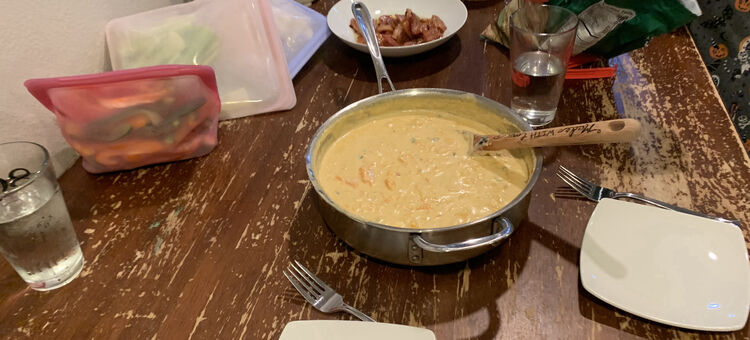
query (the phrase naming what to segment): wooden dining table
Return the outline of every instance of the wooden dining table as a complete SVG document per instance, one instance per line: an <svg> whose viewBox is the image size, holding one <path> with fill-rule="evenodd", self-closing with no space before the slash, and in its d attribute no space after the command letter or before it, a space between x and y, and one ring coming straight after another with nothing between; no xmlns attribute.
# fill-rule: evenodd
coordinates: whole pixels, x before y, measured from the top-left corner
<svg viewBox="0 0 750 340"><path fill-rule="evenodd" d="M543 148L544 165L539 179L533 188L528 215L508 241L469 261L434 267L413 267L389 264L361 254L338 239L327 227L315 203L315 194L305 170L305 152L313 134L327 118L349 104L378 93L371 59L331 35L293 80L298 102L294 109L220 122L218 147L205 157L103 175L88 174L78 162L60 178L61 187L86 259L80 276L62 288L46 292L31 291L6 262L0 262L0 337L12 339L278 339L288 321L353 318L346 314L323 314L304 301L282 274L292 260L300 261L342 294L345 301L379 321L429 328L441 339L682 339L749 338L749 327L733 332L702 332L662 325L620 310L594 297L580 285L579 254L585 229L596 202L555 197L554 191L564 184L554 175L559 164L609 187L634 192L707 213L740 219L747 244L750 221L750 161L686 28L653 39L645 47L608 60L618 68L614 78L566 81L553 126L626 117L642 123L642 135L633 143ZM470 16L464 27L444 45L419 55L384 60L397 89L428 87L453 89L476 93L508 106L511 100L508 49L480 39L480 33L499 13L505 1L466 1ZM318 0L311 7L325 16L335 0Z"/></svg>

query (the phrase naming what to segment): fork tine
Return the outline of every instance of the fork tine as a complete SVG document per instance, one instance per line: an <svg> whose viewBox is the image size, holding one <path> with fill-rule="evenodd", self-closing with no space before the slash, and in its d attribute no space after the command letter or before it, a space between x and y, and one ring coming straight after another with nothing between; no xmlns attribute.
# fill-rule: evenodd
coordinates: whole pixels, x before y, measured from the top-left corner
<svg viewBox="0 0 750 340"><path fill-rule="evenodd" d="M569 185L580 192L585 195L589 195L594 190L593 185L589 182L584 180L563 167L561 167L565 172L558 172L557 175L562 179Z"/></svg>
<svg viewBox="0 0 750 340"><path fill-rule="evenodd" d="M297 277L301 277L307 284L309 286L313 289L314 289L315 293L321 295L324 293L325 289L326 288L322 287L315 282L304 272L297 267L294 263L290 263L290 268L293 269L293 274Z"/></svg>
<svg viewBox="0 0 750 340"><path fill-rule="evenodd" d="M575 191L570 191L572 192L555 192L553 197L560 198L561 198L582 199L584 199L588 198L579 193Z"/></svg>
<svg viewBox="0 0 750 340"><path fill-rule="evenodd" d="M593 188L594 184L586 179L574 173L566 168L562 166L560 166L561 169L571 177L588 188Z"/></svg>
<svg viewBox="0 0 750 340"><path fill-rule="evenodd" d="M571 174L572 178L574 178L579 184L583 188L591 195L593 195L595 191L597 186L590 182L584 178L574 174Z"/></svg>
<svg viewBox="0 0 750 340"><path fill-rule="evenodd" d="M567 184L571 187L574 188L577 186L580 187L578 182L573 179L569 174L562 172L558 172L557 175L560 178Z"/></svg>
<svg viewBox="0 0 750 340"><path fill-rule="evenodd" d="M572 174L574 173L565 167L561 165L560 165L558 170L560 170L568 174Z"/></svg>
<svg viewBox="0 0 750 340"><path fill-rule="evenodd" d="M581 178L566 168L562 166L560 166L558 173L558 174L562 174L574 181L582 184L587 182L581 180Z"/></svg>
<svg viewBox="0 0 750 340"><path fill-rule="evenodd" d="M582 197L582 194L576 190L568 186L562 187L562 186L557 188L554 192L555 196L559 196Z"/></svg>
<svg viewBox="0 0 750 340"><path fill-rule="evenodd" d="M581 194L586 195L587 195L588 191L580 185L577 181L573 180L570 176L564 173L557 173L558 177L560 178L568 185L573 189Z"/></svg>
<svg viewBox="0 0 750 340"><path fill-rule="evenodd" d="M572 199L578 199L583 200L587 199L587 198L579 194L572 194L568 195L564 194L555 194L554 196L555 198Z"/></svg>
<svg viewBox="0 0 750 340"><path fill-rule="evenodd" d="M576 182L571 179L566 175L559 176L569 185L570 185L573 190L583 197L587 199L595 200L594 189L592 188L584 188L580 183Z"/></svg>
<svg viewBox="0 0 750 340"><path fill-rule="evenodd" d="M308 291L304 288L294 279L285 271L283 271L284 276L286 277L303 298L312 304L316 299L311 296Z"/></svg>
<svg viewBox="0 0 750 340"><path fill-rule="evenodd" d="M315 285L311 285L309 280L302 275L297 273L296 274L294 270L288 270L290 275L294 277L298 282L301 286L302 286L316 299L322 295L322 291L318 288L316 287L312 287ZM296 270L297 269L292 267L292 268Z"/></svg>
<svg viewBox="0 0 750 340"><path fill-rule="evenodd" d="M296 260L294 260L294 261L300 269L301 269L312 279L319 285L324 289L332 289L331 287L326 284L326 283L315 275L300 263Z"/></svg>

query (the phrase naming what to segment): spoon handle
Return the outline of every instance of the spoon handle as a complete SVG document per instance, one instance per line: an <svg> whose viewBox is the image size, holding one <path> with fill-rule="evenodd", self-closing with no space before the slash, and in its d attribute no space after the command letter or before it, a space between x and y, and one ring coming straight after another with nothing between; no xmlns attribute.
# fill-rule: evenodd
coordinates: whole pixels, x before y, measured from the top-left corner
<svg viewBox="0 0 750 340"><path fill-rule="evenodd" d="M382 80L385 79L393 92L395 88L388 74L380 52L371 16L366 6L360 2L356 1L352 3L352 12L356 21L360 28L367 43L370 54L375 68L379 93L383 93Z"/></svg>
<svg viewBox="0 0 750 340"><path fill-rule="evenodd" d="M489 151L529 147L557 146L631 142L637 138L640 132L640 123L633 119L617 119L611 120L550 128L546 129L519 132L507 135L473 135L473 151Z"/></svg>

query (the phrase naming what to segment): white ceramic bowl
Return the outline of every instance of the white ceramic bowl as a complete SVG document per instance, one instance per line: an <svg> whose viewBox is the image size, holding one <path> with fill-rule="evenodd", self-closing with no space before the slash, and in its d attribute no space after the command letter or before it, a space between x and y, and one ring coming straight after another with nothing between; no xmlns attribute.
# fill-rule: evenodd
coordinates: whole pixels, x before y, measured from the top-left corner
<svg viewBox="0 0 750 340"><path fill-rule="evenodd" d="M408 56L424 52L434 48L442 44L452 37L465 23L468 15L465 5L459 0L360 0L368 9L373 19L377 19L380 15L404 14L408 7L421 18L428 18L435 14L442 19L446 26L446 30L441 38L429 42L408 46L380 46L381 54L386 57L399 57ZM356 33L348 26L353 16L351 9L352 0L341 0L330 9L327 18L328 26L334 34L348 45L360 51L368 53L367 45L356 42Z"/></svg>

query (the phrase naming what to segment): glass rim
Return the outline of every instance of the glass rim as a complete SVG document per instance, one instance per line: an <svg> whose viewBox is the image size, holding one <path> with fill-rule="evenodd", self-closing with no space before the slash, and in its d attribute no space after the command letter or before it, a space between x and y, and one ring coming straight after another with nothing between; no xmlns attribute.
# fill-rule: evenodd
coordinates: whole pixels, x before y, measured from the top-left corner
<svg viewBox="0 0 750 340"><path fill-rule="evenodd" d="M509 28L517 30L525 33L532 34L538 36L556 36L563 35L572 31L576 30L580 21L575 13L568 9L564 7L552 5L544 4L543 5L539 5L540 7L560 9L564 12L567 12L575 18L575 25L569 29L564 31L557 32L551 33L543 33L533 32L523 28L519 27L514 24L513 17L522 9L519 8L512 12L509 18Z"/></svg>
<svg viewBox="0 0 750 340"><path fill-rule="evenodd" d="M30 174L28 178L24 183L19 186L17 186L10 190L0 192L0 200L7 196L15 193L21 190L29 185L34 182L35 179L46 170L49 168L50 162L50 158L48 150L40 144L34 142L26 141L13 141L11 142L0 143L0 149L6 146L14 144L19 145L31 145L35 146L42 151L43 158L41 163L35 171L29 170ZM0 176L4 177L4 174L0 174Z"/></svg>

